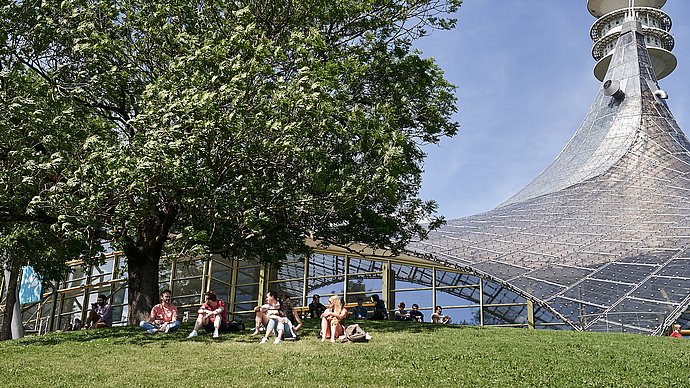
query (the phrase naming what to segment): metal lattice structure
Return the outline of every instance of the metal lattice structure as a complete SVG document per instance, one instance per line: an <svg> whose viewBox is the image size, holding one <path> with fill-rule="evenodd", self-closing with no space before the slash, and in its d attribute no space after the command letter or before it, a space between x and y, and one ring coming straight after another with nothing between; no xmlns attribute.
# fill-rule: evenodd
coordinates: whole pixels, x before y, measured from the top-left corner
<svg viewBox="0 0 690 388"><path fill-rule="evenodd" d="M595 331L614 331L660 334L673 321L682 317L690 302L690 143L674 119L665 101L665 93L660 90L646 43L645 30L634 10L630 9L620 28L614 31L616 40L602 86L581 126L554 162L526 187L492 211L451 221L428 240L414 245L411 250L417 254L491 279L552 312L554 317L577 329ZM659 12L646 9L645 15ZM615 3L601 0L592 3ZM495 297L502 298L497 289Z"/></svg>

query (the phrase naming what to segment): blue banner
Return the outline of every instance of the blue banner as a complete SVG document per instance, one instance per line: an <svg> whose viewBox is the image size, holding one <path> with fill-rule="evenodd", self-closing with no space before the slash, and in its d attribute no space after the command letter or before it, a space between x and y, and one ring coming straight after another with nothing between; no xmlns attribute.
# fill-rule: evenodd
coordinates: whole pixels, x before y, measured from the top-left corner
<svg viewBox="0 0 690 388"><path fill-rule="evenodd" d="M21 283L19 291L19 298L20 304L27 304L39 302L41 298L42 286L42 282L40 278L33 268L29 266L23 267Z"/></svg>

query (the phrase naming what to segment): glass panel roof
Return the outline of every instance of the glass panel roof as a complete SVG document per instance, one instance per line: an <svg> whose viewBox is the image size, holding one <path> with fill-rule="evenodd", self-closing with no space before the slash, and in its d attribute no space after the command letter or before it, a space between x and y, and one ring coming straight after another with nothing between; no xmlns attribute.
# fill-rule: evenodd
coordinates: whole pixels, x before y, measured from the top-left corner
<svg viewBox="0 0 690 388"><path fill-rule="evenodd" d="M619 39L606 78L619 80L625 97L617 100L600 90L579 129L554 162L520 192L492 211L451 221L427 241L413 244L410 251L430 255L440 262L458 266L507 284L566 317L575 326L598 320L596 314L622 312L618 309L657 303L670 315L665 318L672 320L685 309L690 297L690 240L690 143L675 121L665 102L651 93L658 87L641 34L623 33ZM620 317L620 331L660 332L664 324L657 319ZM510 296L498 289L485 291L496 300L511 300ZM591 328L600 330L599 323Z"/></svg>

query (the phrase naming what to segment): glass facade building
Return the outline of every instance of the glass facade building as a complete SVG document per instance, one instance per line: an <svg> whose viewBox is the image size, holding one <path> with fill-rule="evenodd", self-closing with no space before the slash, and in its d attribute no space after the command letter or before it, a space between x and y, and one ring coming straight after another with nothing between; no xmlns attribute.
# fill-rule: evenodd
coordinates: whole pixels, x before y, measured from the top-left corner
<svg viewBox="0 0 690 388"><path fill-rule="evenodd" d="M427 260L405 255L393 257L374 254L356 254L340 249L315 250L310 256L291 256L279 267L243 260L229 259L214 255L207 258L178 262L163 261L159 280L161 289L168 288L173 291L173 299L183 319L195 319L195 312L203 301L203 293L212 289L222 300L227 301L231 319L252 321L254 307L260 304L268 290L289 294L296 308L307 306L314 294L338 294L348 303L353 303L360 297L366 300L373 294L379 295L392 314L398 301L406 301L408 305L418 303L428 322L434 307L443 299L444 314L462 313L468 324L521 327L570 328L560 323L554 323L555 318L548 310L534 304L528 299L484 277ZM115 325L125 325L127 320L127 274L124 269L125 259L117 252L105 256L103 264L89 266L77 261L71 263L73 271L66 279L45 283L41 301L23 306L23 320L27 330L41 333L61 329L75 318L84 319L90 305L99 294L105 294L114 308L113 319Z"/></svg>

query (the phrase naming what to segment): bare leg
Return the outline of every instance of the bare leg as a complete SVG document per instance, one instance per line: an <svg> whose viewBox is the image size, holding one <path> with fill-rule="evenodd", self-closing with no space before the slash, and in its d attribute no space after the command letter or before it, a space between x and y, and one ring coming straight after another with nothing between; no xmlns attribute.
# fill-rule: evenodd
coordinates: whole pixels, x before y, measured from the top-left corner
<svg viewBox="0 0 690 388"><path fill-rule="evenodd" d="M219 331L223 321L221 317L220 316L216 316L213 322L214 330L213 336L214 338L218 338L220 334Z"/></svg>
<svg viewBox="0 0 690 388"><path fill-rule="evenodd" d="M268 319L266 315L263 311L260 310L256 312L255 319L255 331L251 334L254 335L258 335L260 332L260 327L262 324L266 326Z"/></svg>
<svg viewBox="0 0 690 388"><path fill-rule="evenodd" d="M330 324L330 331L331 337L330 339L332 343L336 343L336 336L337 336L340 323L338 319L334 318L332 318Z"/></svg>
<svg viewBox="0 0 690 388"><path fill-rule="evenodd" d="M201 327L207 323L207 319L203 316L201 315L200 314L195 322L194 328L193 330L197 332Z"/></svg>
<svg viewBox="0 0 690 388"><path fill-rule="evenodd" d="M329 335L330 329L330 324L328 320L325 317L321 319L321 326L322 336L321 341L324 342Z"/></svg>
<svg viewBox="0 0 690 388"><path fill-rule="evenodd" d="M277 321L272 319L269 319L269 321L266 326L264 338L268 339L277 329L276 329L278 325Z"/></svg>

